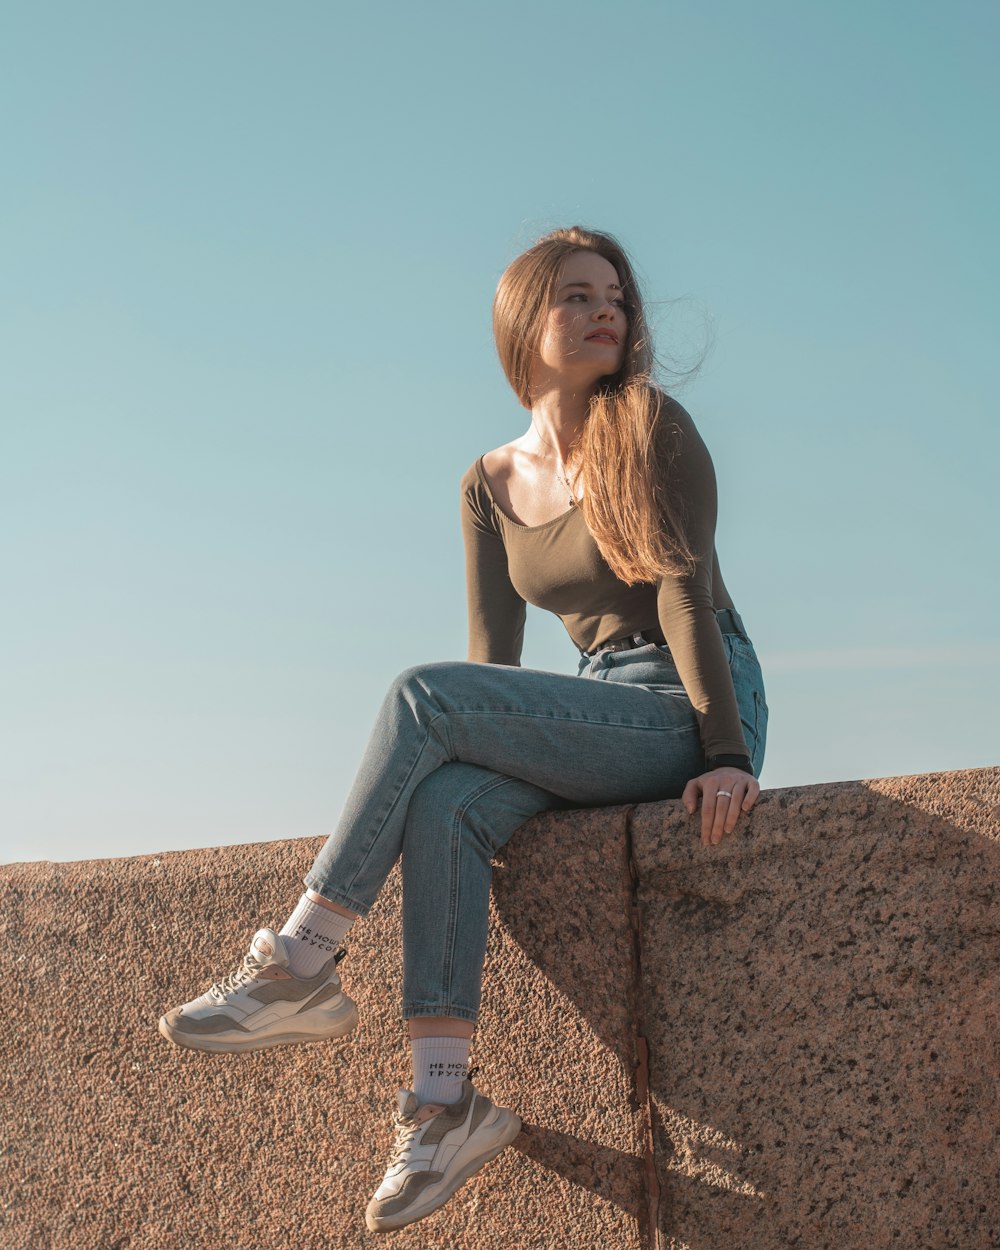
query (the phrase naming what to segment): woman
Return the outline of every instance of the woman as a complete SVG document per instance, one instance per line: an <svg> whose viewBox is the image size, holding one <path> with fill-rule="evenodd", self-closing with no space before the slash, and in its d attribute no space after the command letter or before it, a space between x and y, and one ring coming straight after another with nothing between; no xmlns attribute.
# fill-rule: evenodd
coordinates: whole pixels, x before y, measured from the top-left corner
<svg viewBox="0 0 1000 1250"><path fill-rule="evenodd" d="M758 662L723 582L714 545L716 490L712 462L687 412L650 382L652 355L637 285L628 259L613 237L575 227L551 233L514 261L501 277L494 304L494 334L503 369L532 422L524 435L474 461L460 483L470 631L468 659L405 669L390 686L340 821L305 878L306 891L281 931L258 930L240 967L204 994L162 1017L159 1030L177 1044L214 1051L239 1051L347 1035L358 1012L339 984L341 943L354 920L367 913L392 866L403 856L404 1016L409 1022L415 1088L398 1092L396 1149L366 1215L370 1230L397 1229L430 1213L518 1134L521 1121L474 1089L467 1074L470 1040L479 1010L492 858L526 819L543 809L639 803L681 797L691 815L701 806L701 841L715 845L756 802L768 711ZM581 655L576 676L519 668L527 601L559 614Z"/></svg>

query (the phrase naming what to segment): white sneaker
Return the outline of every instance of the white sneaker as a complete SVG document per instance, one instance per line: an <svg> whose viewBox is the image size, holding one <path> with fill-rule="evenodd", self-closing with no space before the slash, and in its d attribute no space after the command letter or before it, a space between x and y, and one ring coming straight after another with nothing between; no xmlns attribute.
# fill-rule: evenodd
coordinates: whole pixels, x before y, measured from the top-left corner
<svg viewBox="0 0 1000 1250"><path fill-rule="evenodd" d="M312 977L300 978L289 971L286 938L264 927L256 933L240 967L198 997L166 1013L159 1021L159 1032L177 1045L212 1052L252 1051L286 1044L315 1041L343 1036L354 1030L359 1016L355 1005L342 991L336 965L346 952L341 948Z"/></svg>
<svg viewBox="0 0 1000 1250"><path fill-rule="evenodd" d="M418 1107L416 1096L409 1090L399 1090L395 1124L397 1138L385 1177L367 1207L366 1221L369 1231L395 1230L420 1219L442 1206L462 1183L503 1150L520 1133L521 1121L512 1111L496 1107L466 1080L462 1098L452 1105L428 1104Z"/></svg>

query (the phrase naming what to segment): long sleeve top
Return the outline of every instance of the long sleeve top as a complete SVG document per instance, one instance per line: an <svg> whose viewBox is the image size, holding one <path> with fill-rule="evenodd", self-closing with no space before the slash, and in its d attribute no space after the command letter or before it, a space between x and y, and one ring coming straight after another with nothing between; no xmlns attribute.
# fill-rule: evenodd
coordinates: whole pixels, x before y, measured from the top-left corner
<svg viewBox="0 0 1000 1250"><path fill-rule="evenodd" d="M717 490L713 462L688 413L672 399L670 415L680 429L680 439L671 470L671 490L679 493L687 515L687 537L696 561L694 573L680 577L663 575L656 582L628 586L607 566L577 506L538 526L524 526L512 520L497 504L486 480L480 455L461 478L461 522L465 547L470 661L520 665L527 602L558 615L578 649L590 651L602 643L638 631L662 634L697 716L705 755L746 754L746 745L727 657L715 611L735 607L723 582L715 545Z"/></svg>

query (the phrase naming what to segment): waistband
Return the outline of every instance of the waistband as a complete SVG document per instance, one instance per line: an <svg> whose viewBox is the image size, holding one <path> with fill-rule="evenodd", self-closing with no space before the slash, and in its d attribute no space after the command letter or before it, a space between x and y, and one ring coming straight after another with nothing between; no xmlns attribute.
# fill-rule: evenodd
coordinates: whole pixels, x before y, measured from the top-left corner
<svg viewBox="0 0 1000 1250"><path fill-rule="evenodd" d="M638 648L651 642L663 645L666 641L660 629L637 632L607 641L591 651L581 651L581 656L592 657L605 650L617 651ZM721 634L736 634L750 641L740 616L735 609L724 608L715 611Z"/></svg>

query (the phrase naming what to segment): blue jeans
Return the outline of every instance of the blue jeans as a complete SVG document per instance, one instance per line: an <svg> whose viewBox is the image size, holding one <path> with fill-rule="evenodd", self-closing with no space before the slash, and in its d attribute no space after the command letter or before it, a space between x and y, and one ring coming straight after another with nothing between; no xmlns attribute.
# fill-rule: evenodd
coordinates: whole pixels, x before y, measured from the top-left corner
<svg viewBox="0 0 1000 1250"><path fill-rule="evenodd" d="M403 1016L447 1016L476 1021L487 935L492 858L526 820L541 810L651 802L679 797L688 781L706 770L696 717L666 644L649 643L631 649L580 655L577 676L503 665L462 661L429 663L404 670L391 683L340 819L304 880L309 889L364 916L398 858L403 857ZM765 751L767 708L759 662L737 615L726 609L718 614L754 774L759 775Z"/></svg>

